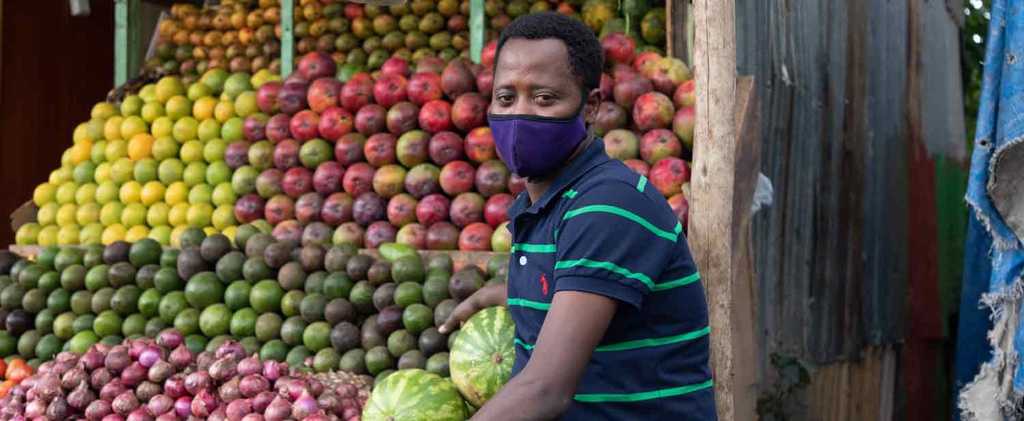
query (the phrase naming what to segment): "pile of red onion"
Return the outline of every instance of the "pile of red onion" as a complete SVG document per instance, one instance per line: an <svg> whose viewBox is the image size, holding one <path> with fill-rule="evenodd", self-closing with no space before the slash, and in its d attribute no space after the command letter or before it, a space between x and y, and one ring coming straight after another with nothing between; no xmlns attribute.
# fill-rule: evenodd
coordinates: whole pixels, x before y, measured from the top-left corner
<svg viewBox="0 0 1024 421"><path fill-rule="evenodd" d="M184 345L184 337L178 331L166 330L155 341L147 338L126 341L123 345L111 346L97 343L83 355L63 351L52 361L42 364L37 373L12 389L0 403L0 420L37 421L45 420L84 419L90 421L169 421L195 419L242 421L324 420L359 421L367 396L353 384L349 383L330 388L306 373L289 371L287 364L273 361L261 362L255 354L247 357L244 348L237 342L229 341L219 346L214 353L193 354Z"/></svg>

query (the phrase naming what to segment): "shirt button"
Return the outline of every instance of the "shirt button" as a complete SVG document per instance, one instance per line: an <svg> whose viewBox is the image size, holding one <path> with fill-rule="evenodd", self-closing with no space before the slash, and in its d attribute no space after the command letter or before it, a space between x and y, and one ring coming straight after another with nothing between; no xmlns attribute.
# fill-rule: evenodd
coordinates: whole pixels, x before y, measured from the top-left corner
<svg viewBox="0 0 1024 421"><path fill-rule="evenodd" d="M527 263L527 257L525 256L521 256L519 259L519 263L521 266L525 266Z"/></svg>

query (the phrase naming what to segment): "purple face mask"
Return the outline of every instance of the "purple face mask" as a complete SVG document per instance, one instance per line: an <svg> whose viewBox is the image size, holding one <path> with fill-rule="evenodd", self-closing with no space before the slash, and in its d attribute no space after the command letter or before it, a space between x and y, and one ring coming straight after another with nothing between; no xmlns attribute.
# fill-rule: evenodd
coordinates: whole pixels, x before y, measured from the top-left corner
<svg viewBox="0 0 1024 421"><path fill-rule="evenodd" d="M498 154L511 172L521 177L530 178L547 175L558 169L588 135L587 129L583 119L581 106L575 115L567 117L545 117L533 115L501 115L489 114L488 119Z"/></svg>

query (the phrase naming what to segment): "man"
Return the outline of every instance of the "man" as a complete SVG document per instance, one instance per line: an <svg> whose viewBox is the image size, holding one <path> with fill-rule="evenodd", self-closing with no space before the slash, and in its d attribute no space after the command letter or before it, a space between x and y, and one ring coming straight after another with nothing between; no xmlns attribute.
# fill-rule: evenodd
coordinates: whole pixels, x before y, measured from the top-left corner
<svg viewBox="0 0 1024 421"><path fill-rule="evenodd" d="M440 330L450 332L479 309L495 305L508 305L515 323L516 358L511 379L474 417L480 420L704 420L716 418L709 350L706 299L680 225L666 201L646 179L606 155L602 143L587 128L595 121L602 98L599 86L603 62L601 46L590 30L579 21L553 12L521 16L507 27L499 40L489 120L499 155L513 173L528 179L527 191L519 196L509 212L514 242L507 285L488 286L462 303Z"/></svg>

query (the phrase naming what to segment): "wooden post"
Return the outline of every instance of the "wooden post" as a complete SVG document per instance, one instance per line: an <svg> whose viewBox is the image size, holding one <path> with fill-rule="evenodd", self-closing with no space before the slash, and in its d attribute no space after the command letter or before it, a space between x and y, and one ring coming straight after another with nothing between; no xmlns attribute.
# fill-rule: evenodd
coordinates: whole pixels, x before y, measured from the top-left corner
<svg viewBox="0 0 1024 421"><path fill-rule="evenodd" d="M139 9L139 0L115 0L115 51L114 86L120 86L139 73L140 63L138 48L139 38L137 13Z"/></svg>
<svg viewBox="0 0 1024 421"><path fill-rule="evenodd" d="M756 311L750 243L749 211L758 173L758 105L752 78L743 78L737 90L735 46L735 3L728 0L695 0L693 9L696 26L693 69L696 77L697 115L693 169L691 182L690 245L707 291L710 319L711 362L715 377L715 392L720 418L724 420L755 420L757 357L754 323Z"/></svg>
<svg viewBox="0 0 1024 421"><path fill-rule="evenodd" d="M281 0L281 23L282 27L281 42L281 77L286 78L291 74L294 68L294 53L295 49L294 26L294 0Z"/></svg>

